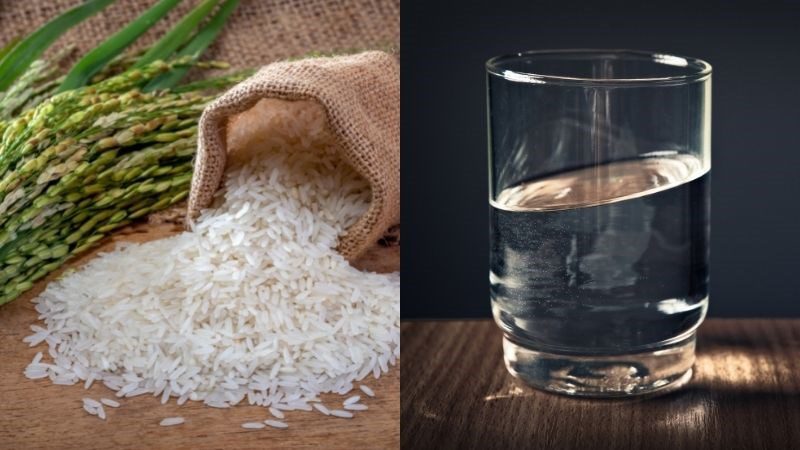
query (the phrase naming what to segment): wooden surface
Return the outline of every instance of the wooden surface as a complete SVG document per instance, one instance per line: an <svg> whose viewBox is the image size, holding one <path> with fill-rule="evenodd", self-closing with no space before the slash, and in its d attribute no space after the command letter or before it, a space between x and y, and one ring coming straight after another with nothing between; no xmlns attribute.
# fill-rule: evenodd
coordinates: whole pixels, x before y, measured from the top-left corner
<svg viewBox="0 0 800 450"><path fill-rule="evenodd" d="M376 398L361 397L370 410L357 413L353 420L328 417L316 412L293 411L285 413L289 429L244 430L240 427L243 422L265 420L270 415L264 408L255 406L239 406L228 409L216 409L192 402L179 407L172 399L168 405L161 405L159 399L151 396L142 396L121 400L121 408L106 408L108 420L103 421L82 411L82 398L87 396L97 399L102 397L115 398L112 391L97 382L86 392L81 384L72 386L52 385L49 380L29 380L23 376L23 370L38 351L48 354L45 342L32 349L21 340L31 333L29 326L37 322L36 313L30 301L56 273L37 285L31 292L9 304L0 306L0 450L49 448L68 449L163 449L334 448L365 448L370 449L399 448L400 382L398 365L378 380L368 377L364 382L376 392ZM111 249L115 241L146 241L180 232L180 226L168 223L130 226L98 249L71 263L69 267L78 266L100 251ZM399 248L380 248L376 247L357 265L377 269L394 265L399 259ZM158 426L161 419L179 415L186 419L186 424L170 427ZM329 407L343 400L342 396L321 396Z"/></svg>
<svg viewBox="0 0 800 450"><path fill-rule="evenodd" d="M401 446L410 449L489 448L528 449L687 449L704 448L727 449L800 449L800 320L731 320L711 319L700 327L694 378L683 390L648 399L612 400L579 400L532 390L512 378L503 367L500 332L492 321L412 321L401 324L404 360L401 421L402 429Z"/></svg>

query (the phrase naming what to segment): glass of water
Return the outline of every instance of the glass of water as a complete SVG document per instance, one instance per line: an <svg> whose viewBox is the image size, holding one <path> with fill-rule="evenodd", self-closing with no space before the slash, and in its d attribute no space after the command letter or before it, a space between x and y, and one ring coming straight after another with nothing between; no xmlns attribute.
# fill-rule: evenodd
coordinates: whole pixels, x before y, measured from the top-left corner
<svg viewBox="0 0 800 450"><path fill-rule="evenodd" d="M679 387L691 378L696 331L707 310L709 274L709 205L711 98L711 65L698 59L656 53L622 50L558 50L527 52L493 58L487 62L491 225L490 292L494 318L503 331L504 360L510 372L534 387L570 395L602 397L628 396Z"/></svg>

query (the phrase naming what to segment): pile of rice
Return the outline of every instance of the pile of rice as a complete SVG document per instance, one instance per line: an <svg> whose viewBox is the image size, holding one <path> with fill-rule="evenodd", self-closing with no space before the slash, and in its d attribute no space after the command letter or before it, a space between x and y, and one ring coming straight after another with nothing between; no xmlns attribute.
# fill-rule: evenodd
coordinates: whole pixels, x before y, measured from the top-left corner
<svg viewBox="0 0 800 450"><path fill-rule="evenodd" d="M48 286L34 302L46 328L33 326L35 333L25 340L33 345L47 341L51 363L36 359L24 371L29 378L48 378L58 384L101 382L124 397L146 394L161 396L162 403L177 397L179 405L190 399L223 408L243 402L284 410L310 410L321 392L348 393L355 382L371 375L377 378L399 359L400 274L380 274L357 271L335 249L338 236L366 210L370 199L369 186L347 165L335 157L323 110L312 103L271 100L257 104L260 134L239 126L231 138L245 148L257 149L257 158L242 157L228 172L224 193L196 222L192 230L170 238L141 244L122 244Z"/></svg>

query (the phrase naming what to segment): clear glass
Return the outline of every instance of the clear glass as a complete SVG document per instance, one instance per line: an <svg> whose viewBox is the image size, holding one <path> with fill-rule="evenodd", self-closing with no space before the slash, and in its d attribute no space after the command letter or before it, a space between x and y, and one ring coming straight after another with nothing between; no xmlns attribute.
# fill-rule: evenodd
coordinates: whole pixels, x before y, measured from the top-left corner
<svg viewBox="0 0 800 450"><path fill-rule="evenodd" d="M493 58L487 62L490 186L490 293L494 318L504 333L505 362L510 372L535 387L564 394L603 397L628 396L675 388L689 380L694 359L695 331L706 314L708 298L711 65L698 59L630 50L560 50L528 52Z"/></svg>

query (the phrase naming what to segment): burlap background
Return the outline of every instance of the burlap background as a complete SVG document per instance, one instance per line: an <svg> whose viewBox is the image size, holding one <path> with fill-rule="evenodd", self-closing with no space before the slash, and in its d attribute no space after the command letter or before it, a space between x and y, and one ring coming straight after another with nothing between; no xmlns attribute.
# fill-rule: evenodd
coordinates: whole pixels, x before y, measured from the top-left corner
<svg viewBox="0 0 800 450"><path fill-rule="evenodd" d="M371 49L394 46L399 48L400 30L400 0L242 0L219 37L206 53L207 57L225 60L238 67L257 67L279 59L302 55L311 51L338 51L354 49ZM153 4L156 0L118 0L103 11L67 32L59 42L77 45L82 50L91 49ZM61 12L77 4L81 0L0 0L0 45L16 36L26 34ZM184 0L163 19L137 41L135 45L143 45L154 41L200 0Z"/></svg>

